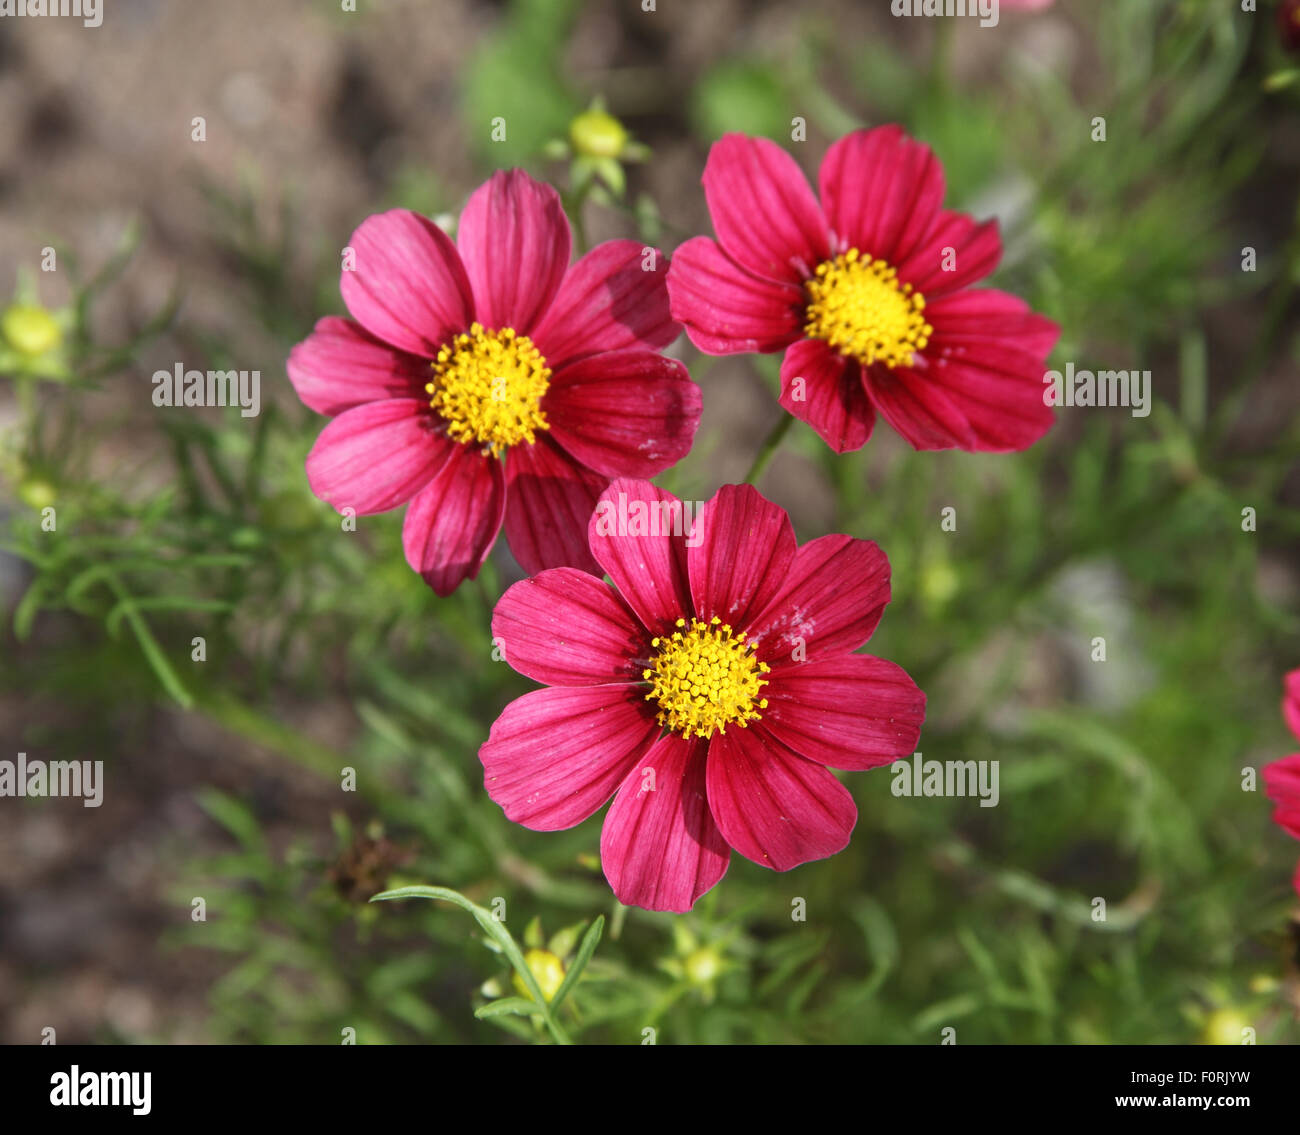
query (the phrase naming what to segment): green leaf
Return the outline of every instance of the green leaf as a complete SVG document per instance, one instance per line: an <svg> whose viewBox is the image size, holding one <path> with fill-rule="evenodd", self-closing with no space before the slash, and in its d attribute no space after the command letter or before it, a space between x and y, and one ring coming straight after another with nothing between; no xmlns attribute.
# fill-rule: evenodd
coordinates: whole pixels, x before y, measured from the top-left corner
<svg viewBox="0 0 1300 1135"><path fill-rule="evenodd" d="M489 937L499 945L536 1003L554 1039L561 1044L573 1043L551 1013L536 979L513 938L503 924L495 919L491 912L453 890L441 887L416 885L386 891L372 897L371 902L410 898L427 898L449 902L469 912Z"/></svg>
<svg viewBox="0 0 1300 1135"><path fill-rule="evenodd" d="M543 1011L537 1003L531 1000L519 997L508 997L492 1001L482 1006L475 1011L475 1018L484 1019L504 1015L538 1016L543 1015Z"/></svg>
<svg viewBox="0 0 1300 1135"><path fill-rule="evenodd" d="M604 925L604 915L599 915L584 936L572 966L567 971L565 977L550 1006L552 1013L557 1012L567 995L577 983L590 960L602 936Z"/></svg>

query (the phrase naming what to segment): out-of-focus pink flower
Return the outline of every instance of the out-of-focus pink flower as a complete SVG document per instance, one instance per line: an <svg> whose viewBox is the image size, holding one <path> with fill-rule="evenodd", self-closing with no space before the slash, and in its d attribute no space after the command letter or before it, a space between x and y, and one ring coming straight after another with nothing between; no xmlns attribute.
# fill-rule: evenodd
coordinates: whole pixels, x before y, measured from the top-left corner
<svg viewBox="0 0 1300 1135"><path fill-rule="evenodd" d="M1263 770L1266 792L1276 805L1273 820L1292 836L1300 840L1300 752L1268 764ZM1284 683L1283 715L1292 731L1300 740L1300 669L1288 673ZM1294 880L1296 891L1300 894L1300 866Z"/></svg>

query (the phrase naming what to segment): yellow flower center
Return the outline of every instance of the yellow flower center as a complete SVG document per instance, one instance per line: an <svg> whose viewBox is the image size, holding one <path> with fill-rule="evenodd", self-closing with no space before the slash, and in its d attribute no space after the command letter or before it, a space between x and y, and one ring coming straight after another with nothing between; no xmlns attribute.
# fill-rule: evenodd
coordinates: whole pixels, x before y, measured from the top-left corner
<svg viewBox="0 0 1300 1135"><path fill-rule="evenodd" d="M867 257L854 248L818 265L814 277L805 284L808 299L804 332L866 365L881 363L890 367L910 366L915 352L924 349L934 329L924 319L925 298L908 284L899 285L897 271L884 260Z"/></svg>
<svg viewBox="0 0 1300 1135"><path fill-rule="evenodd" d="M433 364L434 380L426 385L433 409L448 422L447 433L458 442L480 444L495 454L522 441L533 445L538 430L548 430L549 425L539 403L548 388L551 372L539 351L527 336L517 334L511 327L489 332L477 322L440 350Z"/></svg>
<svg viewBox="0 0 1300 1135"><path fill-rule="evenodd" d="M757 711L767 708L767 698L758 698L770 666L756 659L744 632L734 635L731 627L715 616L708 624L692 617L689 627L684 617L676 621L677 630L669 637L655 637L650 644L659 651L642 676L653 686L645 700L657 700L660 708L657 718L659 724L686 737L710 738L714 731L725 733L726 725L737 722L742 728L762 715Z"/></svg>

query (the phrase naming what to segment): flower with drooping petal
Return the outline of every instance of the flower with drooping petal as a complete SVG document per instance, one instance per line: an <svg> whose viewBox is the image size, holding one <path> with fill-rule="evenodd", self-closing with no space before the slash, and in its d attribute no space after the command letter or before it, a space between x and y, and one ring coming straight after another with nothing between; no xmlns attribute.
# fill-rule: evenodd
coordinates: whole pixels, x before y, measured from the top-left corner
<svg viewBox="0 0 1300 1135"><path fill-rule="evenodd" d="M944 176L932 151L893 125L852 132L829 147L819 170L820 203L791 155L770 140L731 133L712 146L702 181L717 238L689 239L675 252L668 279L673 314L699 349L711 355L783 351L780 405L808 424L838 453L865 445L879 414L916 449L1023 450L1041 437L1053 424L1053 411L1044 401L1044 365L1060 329L1011 294L971 286L994 270L1002 254L997 225L943 209Z"/></svg>
<svg viewBox="0 0 1300 1135"><path fill-rule="evenodd" d="M548 570L509 588L494 610L492 633L512 668L545 685L506 706L480 751L488 793L513 821L542 832L573 827L614 797L599 842L606 876L620 902L655 910L686 911L724 875L732 850L780 872L844 849L858 816L852 797L828 767L865 771L913 752L924 715L925 696L897 664L853 652L871 636L890 597L888 560L874 542L831 534L798 547L788 515L748 485L726 485L697 512L647 481L615 480L602 495L589 524L590 550L615 586L571 569Z"/></svg>
<svg viewBox="0 0 1300 1135"><path fill-rule="evenodd" d="M502 526L514 556L529 573L561 565L597 572L586 541L586 524L599 494L614 476L653 476L688 452L700 417L700 393L682 365L657 353L679 333L669 313L662 255L630 239L602 243L570 267L571 233L556 190L519 170L499 171L471 195L460 218L456 244L432 222L408 210L394 210L367 218L352 236L341 277L342 297L353 319L326 317L290 354L287 373L301 400L312 409L332 417L306 460L309 483L318 497L363 516L408 504L402 536L407 561L439 595L447 595L465 579L475 577Z"/></svg>
<svg viewBox="0 0 1300 1135"><path fill-rule="evenodd" d="M1263 770L1266 792L1276 805L1273 815L1274 821L1292 836L1300 840L1300 752L1265 765ZM1300 739L1300 669L1289 673L1284 680L1283 716L1292 732ZM1296 891L1300 894L1300 863L1293 881Z"/></svg>

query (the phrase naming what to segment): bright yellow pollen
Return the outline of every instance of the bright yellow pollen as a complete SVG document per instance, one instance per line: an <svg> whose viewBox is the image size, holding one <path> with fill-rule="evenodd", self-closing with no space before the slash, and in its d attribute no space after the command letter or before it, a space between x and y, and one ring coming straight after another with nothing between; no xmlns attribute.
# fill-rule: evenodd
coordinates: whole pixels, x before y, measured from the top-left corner
<svg viewBox="0 0 1300 1135"><path fill-rule="evenodd" d="M538 430L548 430L549 424L539 405L548 388L551 372L539 351L527 336L517 334L511 327L489 332L477 322L441 349L432 365L435 379L426 385L433 409L448 422L447 433L458 442L480 444L497 455L504 449L522 442L533 444Z"/></svg>
<svg viewBox="0 0 1300 1135"><path fill-rule="evenodd" d="M767 707L767 698L758 698L770 666L755 659L744 632L733 636L732 628L714 616L708 624L692 617L688 628L685 618L677 619L678 630L668 637L654 638L650 644L659 652L641 676L653 686L645 700L657 700L661 710L656 716L659 724L686 737L709 738L715 731L725 733L726 725L737 722L742 729L761 716L758 711Z"/></svg>
<svg viewBox="0 0 1300 1135"><path fill-rule="evenodd" d="M804 330L808 336L823 340L836 350L866 365L880 363L892 367L911 365L914 353L925 348L934 329L924 320L925 298L908 284L899 285L897 271L882 259L871 259L854 248L818 265L814 277L805 284L808 300Z"/></svg>

